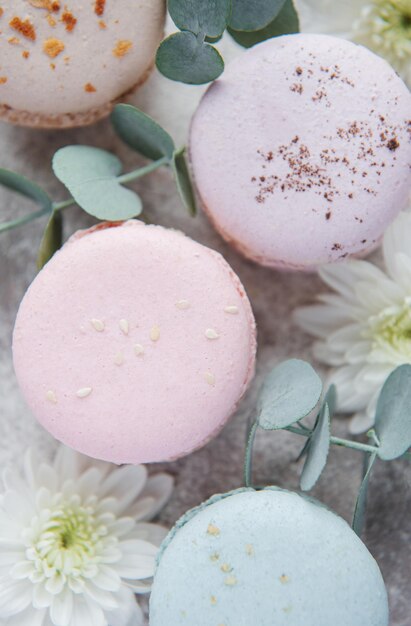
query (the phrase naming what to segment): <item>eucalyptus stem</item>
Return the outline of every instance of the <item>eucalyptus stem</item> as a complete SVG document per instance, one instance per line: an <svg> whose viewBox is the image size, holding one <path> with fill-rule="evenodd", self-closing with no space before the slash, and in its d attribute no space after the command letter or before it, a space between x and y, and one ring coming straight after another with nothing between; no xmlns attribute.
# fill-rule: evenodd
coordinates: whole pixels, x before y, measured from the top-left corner
<svg viewBox="0 0 411 626"><path fill-rule="evenodd" d="M117 177L117 181L122 184L130 182L142 177L154 171L160 167L169 163L169 158L165 156L156 161L153 162L144 167L122 175Z"/></svg>
<svg viewBox="0 0 411 626"><path fill-rule="evenodd" d="M244 464L244 482L246 487L251 487L252 465L252 460L253 446L256 434L258 427L258 423L256 420L250 428L249 435L247 441L245 457Z"/></svg>
<svg viewBox="0 0 411 626"><path fill-rule="evenodd" d="M378 447L374 446L337 437L331 435L330 439L330 443L339 446L353 449L358 450L369 453L373 453L378 451ZM312 431L303 430L303 429L291 426L288 426L285 430L302 436L309 437Z"/></svg>
<svg viewBox="0 0 411 626"><path fill-rule="evenodd" d="M51 210L50 207L44 207L15 220L14 220L0 224L0 233L19 227L36 219L51 213L51 211L59 211L76 204L74 197L70 197L64 201L53 203ZM160 167L169 164L169 158L165 156L151 163L146 166L117 177L117 181L122 184L134 181L154 171Z"/></svg>
<svg viewBox="0 0 411 626"><path fill-rule="evenodd" d="M59 211L76 204L75 200L71 197L69 199L57 203L53 203L53 210L55 211Z"/></svg>
<svg viewBox="0 0 411 626"><path fill-rule="evenodd" d="M51 212L48 207L44 207L44 208L29 214L21 218L0 224L0 233L10 230L30 222Z"/></svg>

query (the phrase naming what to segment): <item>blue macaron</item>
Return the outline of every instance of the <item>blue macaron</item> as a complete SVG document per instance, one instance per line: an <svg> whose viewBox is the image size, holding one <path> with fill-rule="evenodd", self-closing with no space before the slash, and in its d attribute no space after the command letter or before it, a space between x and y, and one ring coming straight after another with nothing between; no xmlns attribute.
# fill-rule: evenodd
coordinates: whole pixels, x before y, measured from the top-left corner
<svg viewBox="0 0 411 626"><path fill-rule="evenodd" d="M379 567L363 543L344 520L317 502L294 493L275 488L261 490L243 489L217 496L182 516L165 540L159 554L150 603L150 626L270 626L389 626L387 594Z"/></svg>

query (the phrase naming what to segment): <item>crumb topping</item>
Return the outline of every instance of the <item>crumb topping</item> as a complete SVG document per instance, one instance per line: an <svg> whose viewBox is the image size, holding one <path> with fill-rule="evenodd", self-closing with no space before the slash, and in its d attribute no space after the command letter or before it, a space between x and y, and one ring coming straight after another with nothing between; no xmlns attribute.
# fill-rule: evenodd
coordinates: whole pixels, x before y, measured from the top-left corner
<svg viewBox="0 0 411 626"><path fill-rule="evenodd" d="M9 21L9 26L20 34L24 37L35 42L36 38L36 32L34 26L29 19L22 19L16 16Z"/></svg>
<svg viewBox="0 0 411 626"><path fill-rule="evenodd" d="M103 15L105 10L106 0L95 0L95 5L94 10L96 15L101 17Z"/></svg>
<svg viewBox="0 0 411 626"><path fill-rule="evenodd" d="M65 47L64 43L60 40L56 38L49 38L44 41L43 45L43 49L46 54L51 58L56 58L63 50L64 52Z"/></svg>
<svg viewBox="0 0 411 626"><path fill-rule="evenodd" d="M119 40L116 44L115 48L113 50L113 55L119 58L120 58L126 55L131 49L133 45L131 41L127 40Z"/></svg>
<svg viewBox="0 0 411 626"><path fill-rule="evenodd" d="M257 168L250 178L255 190L255 200L262 205L273 195L281 194L285 200L292 193L307 193L321 197L322 210L317 204L311 210L322 215L326 222L333 220L333 204L338 198L340 206L343 199L352 204L358 193L369 194L374 197L378 195L382 177L385 169L395 167L396 155L405 128L411 141L411 122L407 119L404 123L392 124L383 112L371 107L369 113L345 123L337 124L326 133L319 131L324 148L320 151L311 143L309 134L306 139L296 135L286 143L257 149ZM347 99L355 84L343 71L339 65L319 66L308 60L307 64L296 66L286 78L289 90L299 98L302 94L316 105L328 108L332 106L334 91L331 86L340 83L348 90ZM339 241L332 243L332 251L341 251L341 259L346 255ZM354 216L356 222L363 223L362 217Z"/></svg>
<svg viewBox="0 0 411 626"><path fill-rule="evenodd" d="M88 93L93 93L97 91L95 87L92 83L89 82L84 85L84 91Z"/></svg>
<svg viewBox="0 0 411 626"><path fill-rule="evenodd" d="M60 9L60 2L59 2L55 0L29 0L29 2L33 7L47 10L53 12L58 12Z"/></svg>
<svg viewBox="0 0 411 626"><path fill-rule="evenodd" d="M75 27L77 23L77 20L71 12L67 10L66 9L62 15L61 20L65 25L65 28L67 32L72 32Z"/></svg>
<svg viewBox="0 0 411 626"><path fill-rule="evenodd" d="M6 76L0 76L0 85L2 85L6 83L7 83L8 79Z"/></svg>
<svg viewBox="0 0 411 626"><path fill-rule="evenodd" d="M27 51L23 51L22 53L22 57L25 59L28 59L30 55L31 54Z"/></svg>

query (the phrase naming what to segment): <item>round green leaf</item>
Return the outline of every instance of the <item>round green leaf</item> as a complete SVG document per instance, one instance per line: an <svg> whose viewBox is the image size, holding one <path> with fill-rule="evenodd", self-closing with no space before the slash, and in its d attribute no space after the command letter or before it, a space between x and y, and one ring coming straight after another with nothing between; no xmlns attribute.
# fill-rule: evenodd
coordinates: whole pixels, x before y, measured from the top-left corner
<svg viewBox="0 0 411 626"><path fill-rule="evenodd" d="M6 169L0 168L0 184L5 187L35 201L45 209L52 210L52 201L48 194L34 182L21 175Z"/></svg>
<svg viewBox="0 0 411 626"><path fill-rule="evenodd" d="M158 68L161 73L172 80L190 84L203 84L214 80L220 76L224 69L224 62L218 51L211 44L204 43L193 34L189 32L174 33L163 41L157 51L156 62Z"/></svg>
<svg viewBox="0 0 411 626"><path fill-rule="evenodd" d="M175 24L180 30L189 31L196 34L201 33L214 38L222 35L227 25L231 9L231 0L168 0L168 10Z"/></svg>
<svg viewBox="0 0 411 626"><path fill-rule="evenodd" d="M241 31L251 31L260 30L273 21L283 7L285 0L232 0L232 10L229 22L230 28Z"/></svg>
<svg viewBox="0 0 411 626"><path fill-rule="evenodd" d="M62 246L63 222L61 211L53 211L45 229L41 242L37 259L37 266L39 270L47 263L54 254Z"/></svg>
<svg viewBox="0 0 411 626"><path fill-rule="evenodd" d="M132 105L124 104L119 104L114 109L111 115L111 121L115 131L122 140L134 150L146 157L153 160L158 160L165 156L171 159L175 148L173 140L169 134L156 122L150 117Z"/></svg>
<svg viewBox="0 0 411 626"><path fill-rule="evenodd" d="M174 174L177 187L184 205L192 216L195 216L197 211L195 195L190 176L189 169L185 156L185 146L179 150L175 152L172 164Z"/></svg>
<svg viewBox="0 0 411 626"><path fill-rule="evenodd" d="M380 442L378 453L379 457L384 460L391 460L402 456L411 446L411 365L405 364L396 368L387 379L382 389L377 403L375 423L374 428Z"/></svg>
<svg viewBox="0 0 411 626"><path fill-rule="evenodd" d="M287 0L279 13L267 26L260 30L247 32L243 31L238 31L228 27L228 31L235 41L246 48L251 47L268 39L282 35L291 34L299 32L299 20L298 15L294 7L292 0Z"/></svg>
<svg viewBox="0 0 411 626"><path fill-rule="evenodd" d="M318 404L322 391L322 383L320 378L309 364L301 360L293 359L284 362L273 369L264 382L258 403L259 424L263 429L272 430L285 428L310 414Z"/></svg>
<svg viewBox="0 0 411 626"><path fill-rule="evenodd" d="M367 498L369 481L372 469L377 457L377 453L373 453L368 457L366 465L366 472L360 487L356 503L352 526L353 529L359 537L361 534L364 526L366 510Z"/></svg>
<svg viewBox="0 0 411 626"><path fill-rule="evenodd" d="M118 221L129 219L139 215L142 210L141 200L137 194L121 185L116 178L121 172L122 164L116 156L103 150L86 146L68 146L57 151L53 159L53 170L58 179L67 187L77 204L88 213L101 220Z"/></svg>
<svg viewBox="0 0 411 626"><path fill-rule="evenodd" d="M313 488L320 476L326 464L330 445L330 414L328 405L326 402L322 408L316 425L310 439L307 456L301 476L300 481L300 486L303 491L307 491Z"/></svg>

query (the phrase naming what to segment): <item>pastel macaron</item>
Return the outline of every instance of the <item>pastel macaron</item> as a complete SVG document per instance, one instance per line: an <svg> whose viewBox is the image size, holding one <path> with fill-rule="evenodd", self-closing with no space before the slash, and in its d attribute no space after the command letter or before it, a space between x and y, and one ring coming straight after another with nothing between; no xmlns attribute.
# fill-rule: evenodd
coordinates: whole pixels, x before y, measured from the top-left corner
<svg viewBox="0 0 411 626"><path fill-rule="evenodd" d="M299 34L275 38L249 49L228 65L223 76L212 84L204 96L192 120L190 143L191 160L196 183L204 208L218 231L247 257L266 266L289 269L311 269L321 264L342 260L351 255L363 254L375 247L388 225L406 205L411 191L411 94L394 70L382 59L363 47L342 39L324 35Z"/></svg>
<svg viewBox="0 0 411 626"><path fill-rule="evenodd" d="M195 242L179 232L130 220L117 226L108 224L75 234L38 274L25 295L18 311L13 338L13 352L16 375L27 404L42 425L58 440L89 456L117 463L140 463L173 460L202 446L218 433L235 410L253 375L256 349L255 323L250 304L241 282L220 254Z"/></svg>
<svg viewBox="0 0 411 626"><path fill-rule="evenodd" d="M23 125L42 127L67 127L89 124L109 114L114 103L143 82L147 77L154 63L155 52L162 38L165 18L165 0L136 1L118 0L72 0L66 3L61 0L2 0L0 7L0 119Z"/></svg>
<svg viewBox="0 0 411 626"><path fill-rule="evenodd" d="M182 517L164 541L159 553L150 602L150 626L249 626L253 624L263 626L388 626L388 609L387 594L379 567L365 546L344 520L311 499L275 487L258 491L247 489L216 496Z"/></svg>

